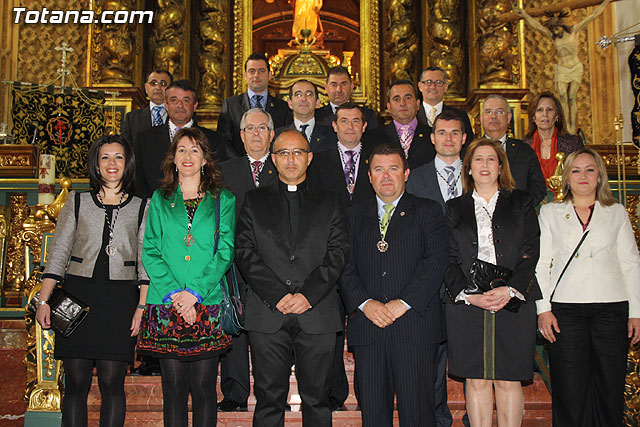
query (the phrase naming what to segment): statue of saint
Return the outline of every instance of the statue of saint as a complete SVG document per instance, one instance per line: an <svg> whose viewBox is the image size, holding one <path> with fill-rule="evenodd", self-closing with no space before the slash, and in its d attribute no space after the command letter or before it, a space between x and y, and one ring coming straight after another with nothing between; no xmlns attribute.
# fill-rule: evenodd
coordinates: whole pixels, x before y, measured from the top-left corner
<svg viewBox="0 0 640 427"><path fill-rule="evenodd" d="M583 65L578 56L579 32L589 23L597 18L604 10L611 0L604 0L594 11L575 26L571 9L565 7L558 15L551 14L549 19L543 24L532 17L523 9L515 9L514 13L525 20L532 28L551 38L555 46L557 55L557 62L555 66L555 88L567 117L567 128L570 133L575 133L576 129L577 107L576 96L583 77Z"/></svg>
<svg viewBox="0 0 640 427"><path fill-rule="evenodd" d="M322 40L322 25L319 17L319 13L323 3L322 0L289 0L293 7L294 11L294 20L292 30L292 36L294 40L300 36L300 31L304 29L310 30L312 36L315 36L317 40Z"/></svg>

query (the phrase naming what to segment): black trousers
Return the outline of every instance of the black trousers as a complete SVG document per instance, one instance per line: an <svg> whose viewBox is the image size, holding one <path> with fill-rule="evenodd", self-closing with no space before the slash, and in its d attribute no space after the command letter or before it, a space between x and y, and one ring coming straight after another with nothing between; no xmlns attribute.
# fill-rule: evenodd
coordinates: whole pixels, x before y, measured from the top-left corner
<svg viewBox="0 0 640 427"><path fill-rule="evenodd" d="M247 332L242 331L238 336L232 336L233 345L231 351L220 357L221 373L221 388L224 398L233 400L241 404L246 404L250 393L250 377L249 354L249 341Z"/></svg>
<svg viewBox="0 0 640 427"><path fill-rule="evenodd" d="M435 422L434 394L435 361L438 344L417 345L400 341L384 330L383 336L372 344L353 347L357 372L357 381L360 392L359 401L362 413L362 426L367 427L388 427L393 425L394 394L396 395L400 426L405 427L433 426Z"/></svg>
<svg viewBox="0 0 640 427"><path fill-rule="evenodd" d="M570 427L574 426L589 427L622 426L627 353L629 344L627 336L628 302L580 304L568 303L552 303L552 312L558 320L560 333L556 333L557 341L549 346L550 369L552 388L553 425L557 427Z"/></svg>
<svg viewBox="0 0 640 427"><path fill-rule="evenodd" d="M336 333L318 334L307 334L301 330L296 315L291 314L286 316L286 320L280 330L273 334L249 331L249 337L253 358L254 392L257 400L253 420L253 427L275 427L284 425L284 415L288 392L291 369L292 352L295 358L295 369L299 392L302 402L302 410L303 426L308 427L332 426L332 415L328 402L328 396L331 383L331 373L335 347Z"/></svg>

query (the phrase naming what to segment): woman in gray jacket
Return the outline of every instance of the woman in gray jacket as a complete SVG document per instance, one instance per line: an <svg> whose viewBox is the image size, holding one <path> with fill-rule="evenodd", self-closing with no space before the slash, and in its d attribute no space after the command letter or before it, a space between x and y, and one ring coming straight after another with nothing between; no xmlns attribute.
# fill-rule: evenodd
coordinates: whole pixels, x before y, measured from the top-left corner
<svg viewBox="0 0 640 427"><path fill-rule="evenodd" d="M133 361L135 341L144 307L148 280L139 260L139 248L142 244L146 201L134 196L135 163L131 144L118 136L104 136L93 143L88 154L87 165L92 191L82 193L71 192L59 216L53 240L49 249L49 259L43 275L42 286L36 318L43 328L50 328L50 309L47 302L57 282L62 282L65 290L90 306L89 315L69 337L55 336L55 357L63 361L65 372L65 393L62 404L62 417L64 426L87 426L87 399L95 362L102 399L100 417L100 426L120 426L124 424L126 411L124 381L127 365Z"/></svg>

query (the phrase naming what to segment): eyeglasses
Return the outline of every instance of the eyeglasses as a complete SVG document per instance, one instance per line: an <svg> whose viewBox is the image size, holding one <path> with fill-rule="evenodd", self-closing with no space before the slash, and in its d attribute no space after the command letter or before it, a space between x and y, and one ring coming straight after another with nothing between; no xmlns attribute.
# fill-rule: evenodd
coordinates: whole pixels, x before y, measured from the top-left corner
<svg viewBox="0 0 640 427"><path fill-rule="evenodd" d="M272 153L282 158L288 158L292 153L294 158L298 158L305 154L309 153L309 150L299 149L282 149Z"/></svg>
<svg viewBox="0 0 640 427"><path fill-rule="evenodd" d="M251 125L249 125L242 129L245 132L249 133L253 133L257 132L262 133L266 132L271 129L266 125L261 125L257 126Z"/></svg>
<svg viewBox="0 0 640 427"><path fill-rule="evenodd" d="M309 90L309 91L302 92L304 91L298 91L293 94L294 97L298 98L302 98L303 96L308 97L315 97L315 93L313 91Z"/></svg>
<svg viewBox="0 0 640 427"><path fill-rule="evenodd" d="M161 87L165 87L168 86L169 83L167 81L163 80L160 81L154 80L151 81L146 83L154 87L157 87L159 84Z"/></svg>
<svg viewBox="0 0 640 427"><path fill-rule="evenodd" d="M438 87L441 87L446 83L442 80L434 80L428 79L420 82L427 86L431 86L434 85Z"/></svg>
<svg viewBox="0 0 640 427"><path fill-rule="evenodd" d="M483 114L487 114L486 115L499 117L505 114L507 112L503 109L499 109L495 110L491 109L488 109L483 111Z"/></svg>

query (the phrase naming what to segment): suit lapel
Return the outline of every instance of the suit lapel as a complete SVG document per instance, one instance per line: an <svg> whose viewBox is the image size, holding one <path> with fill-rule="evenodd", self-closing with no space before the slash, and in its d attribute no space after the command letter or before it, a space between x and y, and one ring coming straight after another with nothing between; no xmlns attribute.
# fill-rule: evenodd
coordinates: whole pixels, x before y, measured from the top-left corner
<svg viewBox="0 0 640 427"><path fill-rule="evenodd" d="M473 233L473 239L477 239L477 225L475 213L474 202L473 198L471 193L467 193L460 198L461 209L460 210L460 216L463 221L469 226Z"/></svg>
<svg viewBox="0 0 640 427"><path fill-rule="evenodd" d="M415 131L413 137L409 150L408 155L409 158L417 152L421 150L426 142L426 137L427 133L426 130L426 126L418 122L418 126L417 126Z"/></svg>
<svg viewBox="0 0 640 427"><path fill-rule="evenodd" d="M260 186L268 186L276 182L277 182L277 171L271 159L271 156L269 155L266 160L262 170L260 174ZM251 180L252 184L254 182Z"/></svg>
<svg viewBox="0 0 640 427"><path fill-rule="evenodd" d="M248 92L245 92L241 98L241 105L242 113L240 114L243 114L243 112L249 110L250 108L250 101Z"/></svg>
<svg viewBox="0 0 640 427"><path fill-rule="evenodd" d="M432 185L432 192L437 199L437 200L443 207L445 204L445 200L440 189L439 179L435 166L435 162L430 162L427 167L427 171L432 177L426 181Z"/></svg>
<svg viewBox="0 0 640 427"><path fill-rule="evenodd" d="M387 240L394 238L402 230L407 229L403 225L408 218L413 216L415 209L411 195L405 191L393 212L387 231L385 238Z"/></svg>

